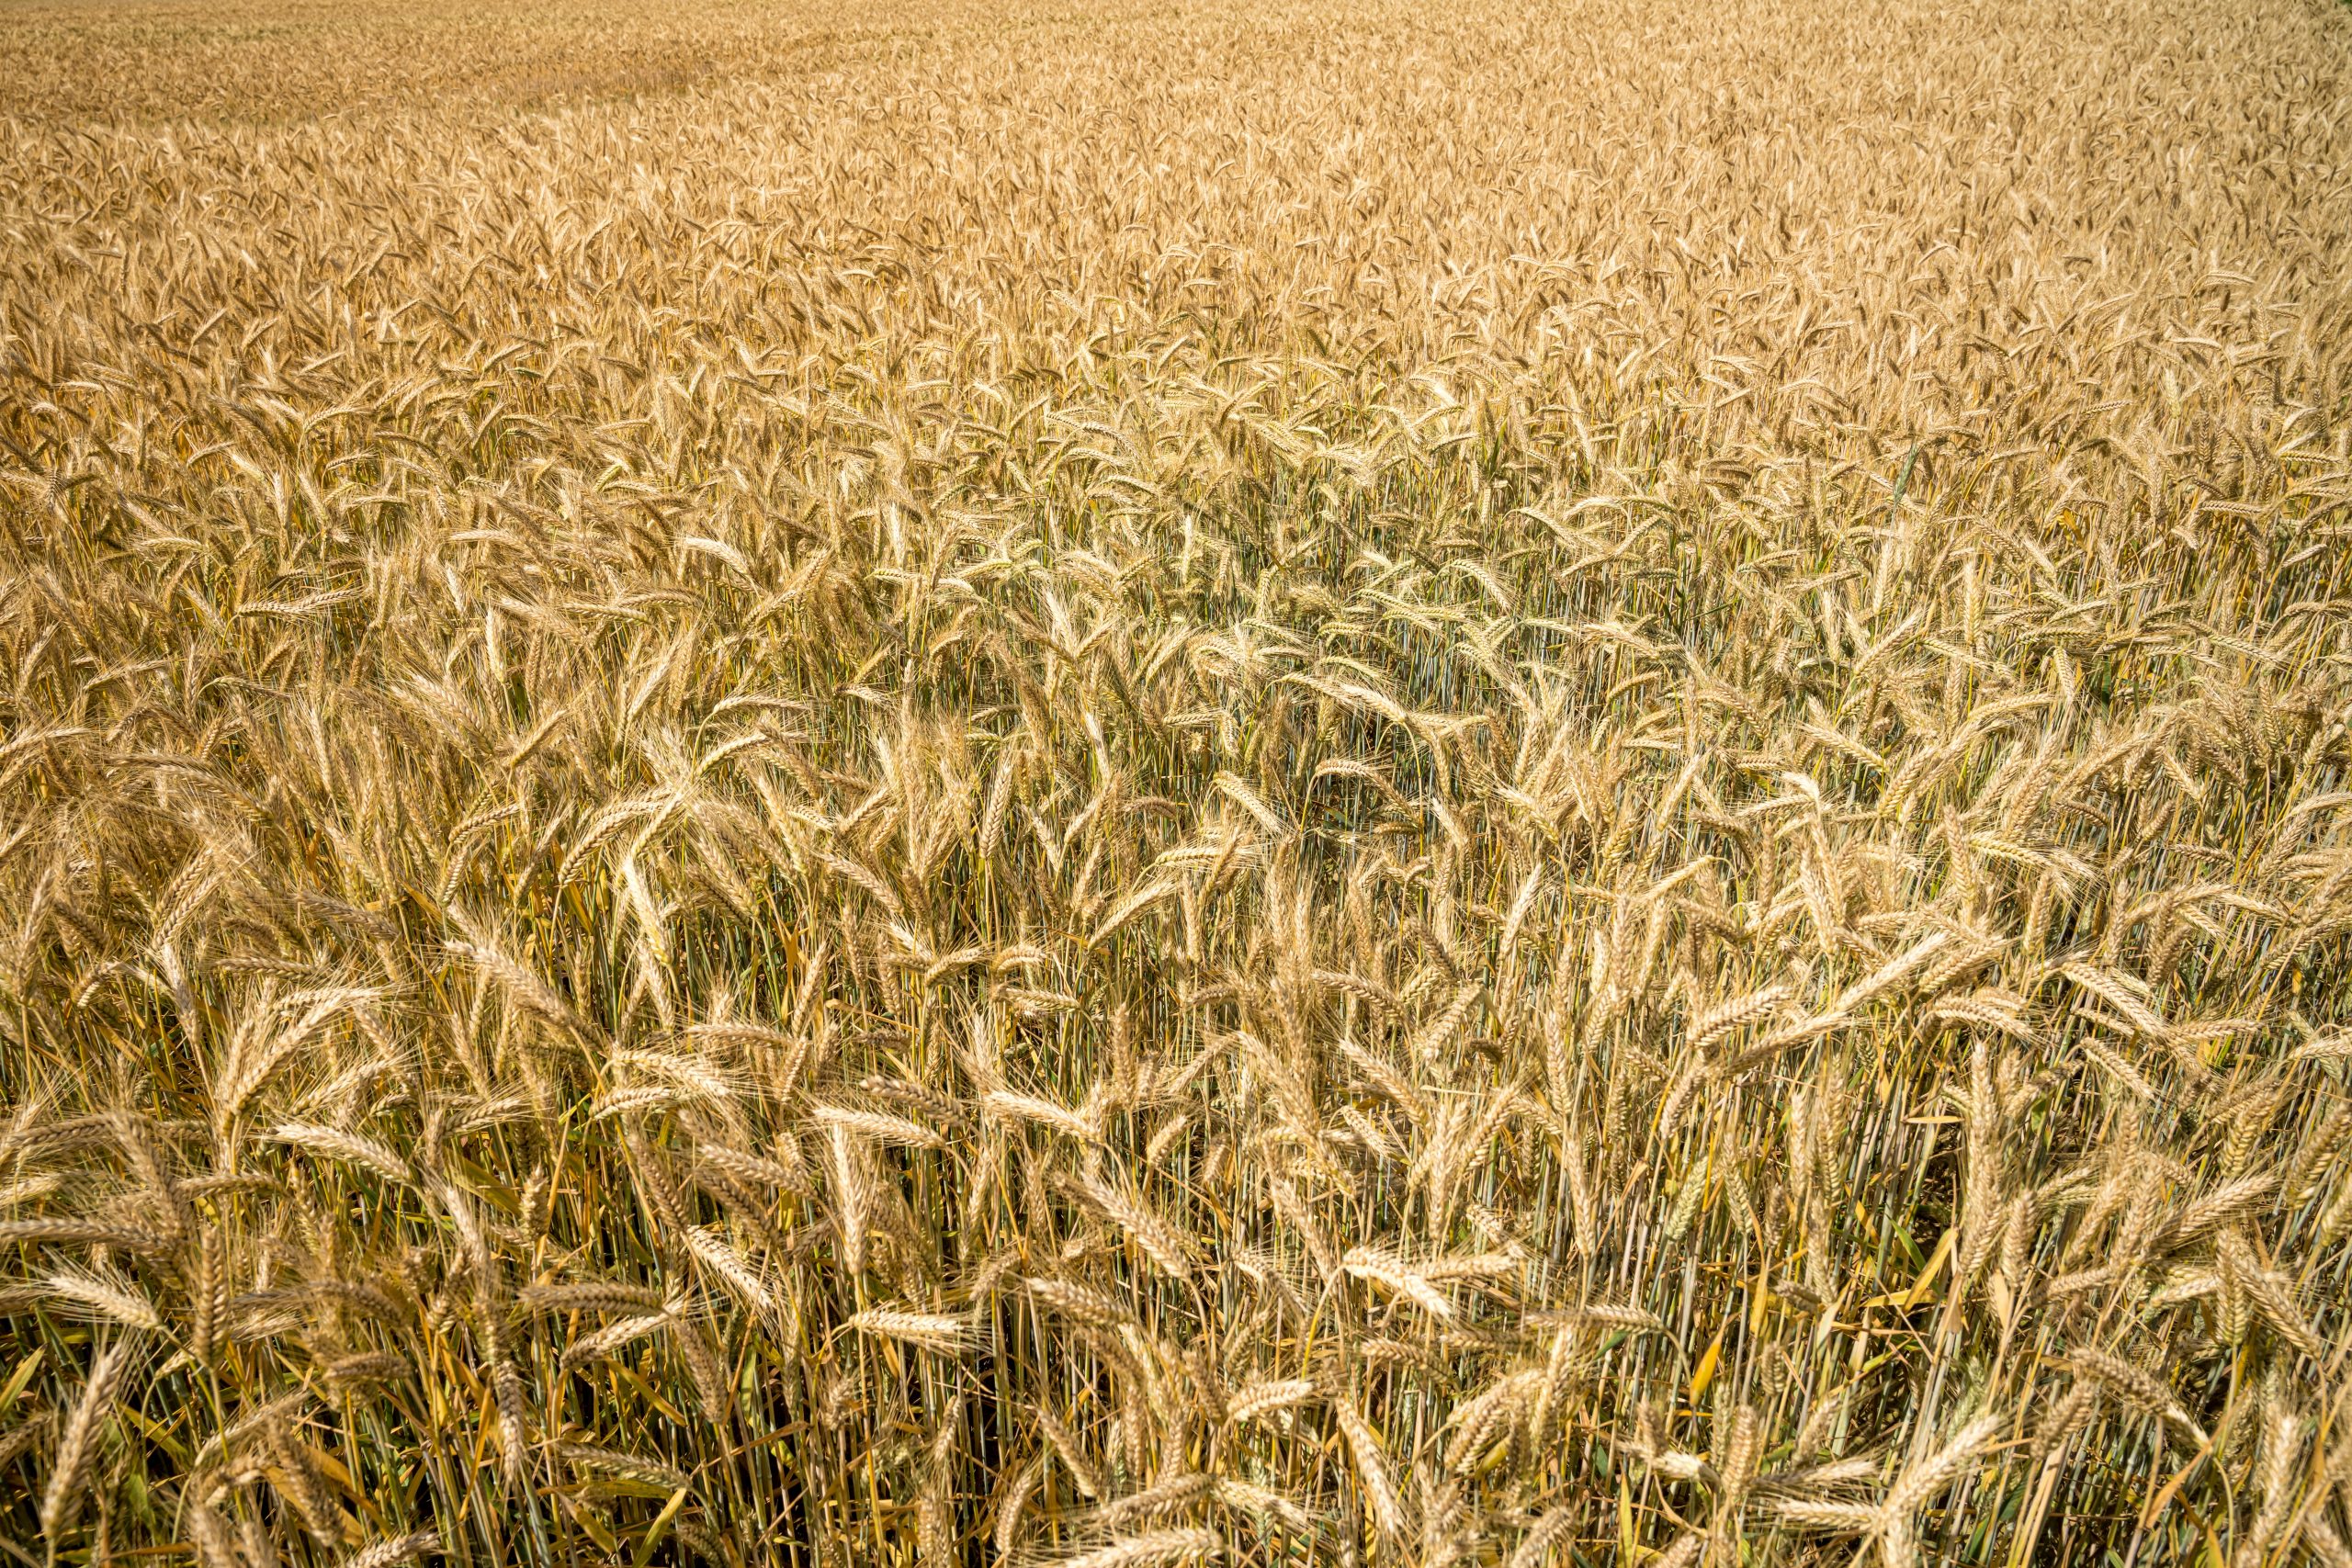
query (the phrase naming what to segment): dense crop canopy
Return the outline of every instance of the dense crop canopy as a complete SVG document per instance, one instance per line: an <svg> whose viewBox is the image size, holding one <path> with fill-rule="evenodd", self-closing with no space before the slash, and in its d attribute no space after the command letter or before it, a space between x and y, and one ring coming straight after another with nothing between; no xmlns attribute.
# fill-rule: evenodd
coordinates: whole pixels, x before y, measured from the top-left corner
<svg viewBox="0 0 2352 1568"><path fill-rule="evenodd" d="M253 0L231 9L85 4L0 9L0 1546L24 1562L629 1563L1838 1563L2352 1562L2352 12L2314 0L1930 0L1089 6L334 7Z"/></svg>

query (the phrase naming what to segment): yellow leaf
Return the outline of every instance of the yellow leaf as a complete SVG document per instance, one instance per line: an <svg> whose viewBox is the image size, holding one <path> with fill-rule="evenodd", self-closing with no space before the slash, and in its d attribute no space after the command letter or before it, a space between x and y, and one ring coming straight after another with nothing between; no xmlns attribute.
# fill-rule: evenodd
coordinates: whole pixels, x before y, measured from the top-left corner
<svg viewBox="0 0 2352 1568"><path fill-rule="evenodd" d="M1951 1256L1957 1233L1956 1227L1947 1227L1936 1248L1905 1299L1904 1310L1914 1308L1927 1299L1933 1279Z"/></svg>
<svg viewBox="0 0 2352 1568"><path fill-rule="evenodd" d="M668 1502L649 1527L633 1559L633 1568L645 1568L664 1534L685 1501L690 1489L683 1486L672 1494Z"/></svg>
<svg viewBox="0 0 2352 1568"><path fill-rule="evenodd" d="M37 1346L17 1365L5 1388L0 1390L0 1406L11 1405L20 1397L43 1359L44 1348Z"/></svg>
<svg viewBox="0 0 2352 1568"><path fill-rule="evenodd" d="M1918 1276L1907 1290L1887 1292L1870 1298L1862 1303L1864 1310L1883 1306L1908 1312L1928 1299L1933 1280L1951 1255L1957 1229L1948 1228Z"/></svg>
<svg viewBox="0 0 2352 1568"><path fill-rule="evenodd" d="M620 1551L619 1541L596 1516L594 1508L575 1503L568 1497L560 1499L571 1517L608 1557L618 1557Z"/></svg>
<svg viewBox="0 0 2352 1568"><path fill-rule="evenodd" d="M1688 1392L1688 1401L1695 1405L1712 1382L1718 1366L1728 1325L1720 1329L1701 1359L1693 1374Z"/></svg>

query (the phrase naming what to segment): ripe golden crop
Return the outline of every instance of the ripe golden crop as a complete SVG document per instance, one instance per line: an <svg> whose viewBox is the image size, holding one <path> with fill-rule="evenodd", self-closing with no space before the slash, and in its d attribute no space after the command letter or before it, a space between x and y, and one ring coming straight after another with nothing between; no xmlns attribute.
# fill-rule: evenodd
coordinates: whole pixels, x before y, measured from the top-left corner
<svg viewBox="0 0 2352 1568"><path fill-rule="evenodd" d="M2352 11L2311 0L1499 5L240 5L0 8L0 1550L26 1563L992 1563L1710 1564L2352 1563Z"/></svg>

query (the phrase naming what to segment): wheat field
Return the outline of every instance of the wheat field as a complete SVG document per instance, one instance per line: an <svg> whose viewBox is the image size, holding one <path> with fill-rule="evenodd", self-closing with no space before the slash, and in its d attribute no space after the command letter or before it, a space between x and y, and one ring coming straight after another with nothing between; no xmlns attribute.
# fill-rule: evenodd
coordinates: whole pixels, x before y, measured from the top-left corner
<svg viewBox="0 0 2352 1568"><path fill-rule="evenodd" d="M1215 6L1194 0L455 4L6 0L0 49L0 1551L56 1564L1393 1565L2352 1565L2352 11L2325 0L1759 0Z"/></svg>

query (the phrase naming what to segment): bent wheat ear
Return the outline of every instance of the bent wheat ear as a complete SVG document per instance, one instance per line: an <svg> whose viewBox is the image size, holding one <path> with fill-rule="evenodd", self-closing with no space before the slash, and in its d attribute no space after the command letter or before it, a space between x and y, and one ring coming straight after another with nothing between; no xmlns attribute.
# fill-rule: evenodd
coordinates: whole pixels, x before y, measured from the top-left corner
<svg viewBox="0 0 2352 1568"><path fill-rule="evenodd" d="M1344 1394L1332 1394L1327 1404L1344 1438L1374 1520L1384 1535L1401 1536L1407 1527L1403 1506L1385 1454L1382 1450L1377 1435Z"/></svg>
<svg viewBox="0 0 2352 1568"><path fill-rule="evenodd" d="M1086 1459L1076 1435L1049 1410L1041 1407L1037 1413L1039 1427L1057 1457L1060 1459L1080 1491L1089 1498L1099 1497L1104 1487L1095 1469Z"/></svg>
<svg viewBox="0 0 2352 1568"><path fill-rule="evenodd" d="M424 1530L374 1543L343 1560L344 1568L393 1568L399 1564L416 1562L440 1554L441 1547L437 1532Z"/></svg>
<svg viewBox="0 0 2352 1568"><path fill-rule="evenodd" d="M357 1164L390 1180L405 1183L414 1180L407 1162L385 1145L363 1136L330 1127L289 1122L277 1127L273 1134L277 1140L306 1151Z"/></svg>
<svg viewBox="0 0 2352 1568"><path fill-rule="evenodd" d="M83 1388L63 1426L39 1509L42 1533L54 1545L72 1526L81 1506L95 1460L100 1427L108 1417L117 1394L127 1374L134 1346L130 1336L118 1337L96 1353Z"/></svg>
<svg viewBox="0 0 2352 1568"><path fill-rule="evenodd" d="M970 1348L974 1337L972 1325L965 1319L944 1314L872 1308L858 1313L848 1320L847 1326L877 1337L902 1341L951 1356Z"/></svg>
<svg viewBox="0 0 2352 1568"><path fill-rule="evenodd" d="M40 1288L50 1295L80 1307L102 1319L110 1319L130 1328L153 1332L164 1326L156 1306L127 1280L93 1272L62 1270L51 1273L40 1281Z"/></svg>
<svg viewBox="0 0 2352 1568"><path fill-rule="evenodd" d="M1214 1561L1224 1554L1224 1542L1213 1530L1189 1528L1136 1536L1059 1560L1059 1568L1154 1568L1158 1564Z"/></svg>
<svg viewBox="0 0 2352 1568"><path fill-rule="evenodd" d="M1227 1401L1227 1420L1237 1424L1295 1406L1316 1397L1317 1385L1310 1380L1282 1380L1253 1383L1235 1392Z"/></svg>

